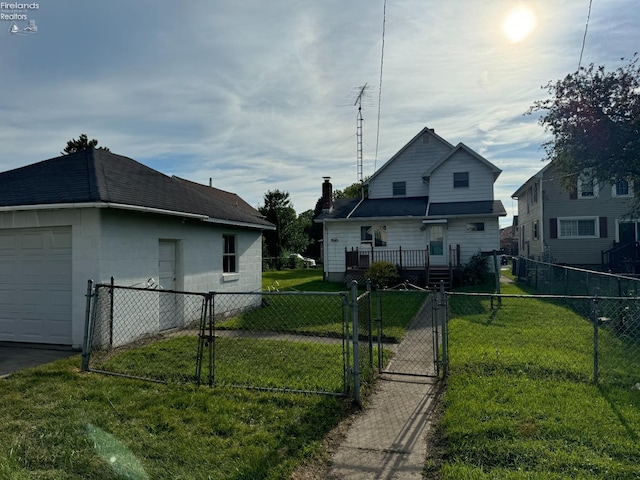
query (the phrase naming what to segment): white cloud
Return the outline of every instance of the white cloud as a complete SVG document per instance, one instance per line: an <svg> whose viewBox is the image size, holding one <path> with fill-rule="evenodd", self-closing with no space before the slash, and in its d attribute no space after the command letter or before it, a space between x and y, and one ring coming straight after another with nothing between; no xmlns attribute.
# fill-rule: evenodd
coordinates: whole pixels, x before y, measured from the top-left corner
<svg viewBox="0 0 640 480"><path fill-rule="evenodd" d="M39 2L37 35L21 38L0 32L0 68L4 77L0 100L0 171L56 156L69 139L85 133L115 151L171 174L234 191L254 206L261 202L267 189L288 190L298 212L315 207L323 176L331 176L336 189L356 182L356 88L367 83L370 87L364 103L364 174L371 174L426 125L452 143L464 142L504 170L496 185L496 195L512 214L511 193L543 165L540 144L548 138L533 116L522 116L534 101L547 95L540 87L577 69L588 6L584 2L541 0L527 4L535 10L538 25L528 37L514 45L504 40L499 24L513 2L506 0L463 2L426 2L422 0L402 0L388 3L377 160L376 152L380 59L382 43L382 2L329 0L321 2L195 1L182 4L165 1L73 2L69 0ZM615 66L640 43L640 11L633 0L601 0L593 5L583 62Z"/></svg>

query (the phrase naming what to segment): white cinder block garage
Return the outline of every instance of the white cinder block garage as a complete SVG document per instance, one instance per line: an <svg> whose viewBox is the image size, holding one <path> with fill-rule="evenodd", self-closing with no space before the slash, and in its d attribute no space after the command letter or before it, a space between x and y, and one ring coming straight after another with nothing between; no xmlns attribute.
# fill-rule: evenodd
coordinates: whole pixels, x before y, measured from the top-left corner
<svg viewBox="0 0 640 480"><path fill-rule="evenodd" d="M165 289L191 289L195 291L253 291L261 288L261 235L263 229L275 229L257 211L235 194L162 174L131 159L102 150L90 149L0 173L0 341L69 345L76 348L81 347L85 321L87 282L107 283L112 275L120 285L140 284L152 276ZM235 261L222 262L232 254Z"/></svg>

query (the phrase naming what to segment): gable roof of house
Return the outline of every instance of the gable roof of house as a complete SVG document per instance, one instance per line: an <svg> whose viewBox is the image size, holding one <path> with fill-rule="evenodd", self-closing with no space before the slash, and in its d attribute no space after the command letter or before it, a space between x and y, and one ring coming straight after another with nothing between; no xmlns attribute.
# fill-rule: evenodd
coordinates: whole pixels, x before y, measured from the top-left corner
<svg viewBox="0 0 640 480"><path fill-rule="evenodd" d="M388 166L394 162L396 158L400 156L415 142L422 137L423 133L436 139L452 149L455 147L446 140L440 136L436 134L434 129L425 127L408 142L394 155L386 162L368 179L367 183L373 179L381 173Z"/></svg>
<svg viewBox="0 0 640 480"><path fill-rule="evenodd" d="M234 194L163 174L132 159L103 150L92 148L0 173L0 207L6 210L29 206L36 206L44 208L63 205L126 208L176 215L184 214L196 216L205 221L230 223L255 228L273 228L272 224L264 219L259 213Z"/></svg>
<svg viewBox="0 0 640 480"><path fill-rule="evenodd" d="M532 176L521 185L511 196L513 198L517 198L525 191L528 186L534 179L538 179L543 177L545 172L552 166L552 163L550 162Z"/></svg>
<svg viewBox="0 0 640 480"><path fill-rule="evenodd" d="M467 153L489 168L494 173L494 182L503 170L500 169L463 143L460 143L443 157L435 163L423 174L423 178L428 178L436 170L446 162L453 156L460 151L463 151Z"/></svg>

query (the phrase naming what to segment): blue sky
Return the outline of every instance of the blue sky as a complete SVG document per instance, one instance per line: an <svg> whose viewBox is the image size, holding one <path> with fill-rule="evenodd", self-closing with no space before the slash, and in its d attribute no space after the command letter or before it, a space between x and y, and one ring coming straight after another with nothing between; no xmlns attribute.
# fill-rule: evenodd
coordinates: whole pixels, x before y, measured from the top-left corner
<svg viewBox="0 0 640 480"><path fill-rule="evenodd" d="M84 133L118 153L135 159L166 174L178 176L234 192L256 207L267 190L288 190L297 212L313 208L321 193L322 176L331 176L335 188L343 188L357 181L356 100L358 86L369 85L363 104L363 173L369 176L426 125L454 145L461 141L503 170L495 186L495 197L502 200L510 216L500 222L509 225L517 204L509 196L544 164L541 143L548 138L534 116L524 115L533 102L548 95L541 87L577 70L590 0L387 0L382 85L379 105L384 0L263 1L253 0L132 1L38 0L36 9L16 11L4 4L1 13L26 15L38 27L35 34L11 34L12 20L0 19L0 172L60 155L67 141ZM616 68L640 49L640 10L637 0L593 0L582 63ZM507 39L500 28L506 15L519 4L528 7L536 19L535 29L518 43ZM24 28L28 21L17 20L17 27Z"/></svg>

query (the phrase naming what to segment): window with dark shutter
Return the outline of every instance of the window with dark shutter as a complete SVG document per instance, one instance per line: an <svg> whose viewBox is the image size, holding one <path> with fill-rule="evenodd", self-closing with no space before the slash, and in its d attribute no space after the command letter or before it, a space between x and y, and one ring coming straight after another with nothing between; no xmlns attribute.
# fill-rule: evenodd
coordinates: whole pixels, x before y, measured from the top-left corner
<svg viewBox="0 0 640 480"><path fill-rule="evenodd" d="M550 238L553 239L557 239L558 237L557 222L557 218L550 218L549 223L549 230Z"/></svg>
<svg viewBox="0 0 640 480"><path fill-rule="evenodd" d="M608 234L607 227L607 217L599 217L599 228L600 238L607 238Z"/></svg>

